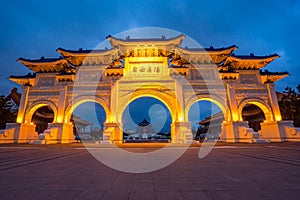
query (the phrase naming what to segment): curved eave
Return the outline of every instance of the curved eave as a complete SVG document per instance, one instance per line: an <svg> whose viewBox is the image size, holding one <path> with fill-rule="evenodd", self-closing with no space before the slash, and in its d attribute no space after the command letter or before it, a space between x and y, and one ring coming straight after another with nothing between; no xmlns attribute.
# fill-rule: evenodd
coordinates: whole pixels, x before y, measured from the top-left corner
<svg viewBox="0 0 300 200"><path fill-rule="evenodd" d="M30 65L43 65L54 64L67 63L67 62L64 58L52 59L47 59L49 60L48 62L46 58L44 61L43 59L35 60L31 60L27 59L19 58L17 61L25 65L25 66Z"/></svg>
<svg viewBox="0 0 300 200"><path fill-rule="evenodd" d="M202 49L196 48L190 48L188 49L180 47L176 47L176 51L177 50L182 53L186 54L195 55L199 54L200 55L206 54L213 55L230 55L233 51L238 49L238 47L234 45L226 48L209 49L201 48Z"/></svg>
<svg viewBox="0 0 300 200"><path fill-rule="evenodd" d="M104 56L116 53L117 51L117 49L115 48L104 50L91 50L87 52L85 51L79 51L67 50L60 48L59 47L56 51L65 57L87 57L92 56L90 57Z"/></svg>
<svg viewBox="0 0 300 200"><path fill-rule="evenodd" d="M23 78L19 77L21 78L12 77L7 78L11 81L21 85L31 85L33 86L35 79L36 78Z"/></svg>
<svg viewBox="0 0 300 200"><path fill-rule="evenodd" d="M274 55L266 56L253 56L255 57L247 56L238 56L232 55L226 59L229 61L233 61L244 62L264 62L269 63L276 59L280 57L279 55L275 54Z"/></svg>
<svg viewBox="0 0 300 200"><path fill-rule="evenodd" d="M263 68L274 60L280 57L279 55L275 54L274 55L266 56L238 56L232 55L226 58L224 65L228 65L235 69L261 69Z"/></svg>
<svg viewBox="0 0 300 200"><path fill-rule="evenodd" d="M46 72L44 71L53 72L58 72L62 71L67 68L67 69L70 68L68 61L64 59L64 58L52 61L38 60L28 60L21 58L20 57L17 61L23 64L31 70L35 72Z"/></svg>
<svg viewBox="0 0 300 200"><path fill-rule="evenodd" d="M261 77L262 83L273 82L275 82L280 80L286 77L290 76L290 74L288 73L284 73L286 74L269 74L261 75Z"/></svg>
<svg viewBox="0 0 300 200"><path fill-rule="evenodd" d="M130 39L126 40L117 38L111 36L107 38L111 44L111 45L113 48L118 46L121 45L160 45L168 45L172 44L178 46L180 46L182 41L187 37L183 34L182 34L178 36L173 38L165 39L160 38L146 39Z"/></svg>

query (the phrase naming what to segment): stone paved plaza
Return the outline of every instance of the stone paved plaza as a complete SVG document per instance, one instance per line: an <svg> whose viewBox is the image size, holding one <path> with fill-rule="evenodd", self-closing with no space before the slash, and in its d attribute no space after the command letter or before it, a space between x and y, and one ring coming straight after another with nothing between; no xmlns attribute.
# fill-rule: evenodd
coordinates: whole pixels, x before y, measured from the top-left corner
<svg viewBox="0 0 300 200"><path fill-rule="evenodd" d="M140 199L147 200L186 199L190 200L195 199L297 199L300 195L300 143L272 143L270 144L218 144L208 156L203 159L198 158L199 147L190 147L181 158L166 168L150 173L138 174L123 173L107 167L95 159L85 150L81 144L59 145L0 145L0 199L40 199L61 199L65 200L72 199ZM148 147L129 148L130 151L143 151L156 150Z"/></svg>

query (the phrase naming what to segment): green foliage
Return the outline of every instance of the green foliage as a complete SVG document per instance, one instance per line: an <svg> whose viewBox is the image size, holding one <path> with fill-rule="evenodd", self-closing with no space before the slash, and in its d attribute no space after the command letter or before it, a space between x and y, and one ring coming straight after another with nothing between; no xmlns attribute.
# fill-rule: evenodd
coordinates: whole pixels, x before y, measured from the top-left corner
<svg viewBox="0 0 300 200"><path fill-rule="evenodd" d="M297 92L293 89L290 87L286 87L284 91L283 92L284 94L279 102L279 105L283 121L284 120L293 120L294 124L294 126L300 127L300 83L297 87Z"/></svg>
<svg viewBox="0 0 300 200"><path fill-rule="evenodd" d="M11 111L12 105L10 101L6 100L4 95L1 95L0 98L0 129L4 129L7 122L8 123L15 122L16 120L16 113L15 113Z"/></svg>

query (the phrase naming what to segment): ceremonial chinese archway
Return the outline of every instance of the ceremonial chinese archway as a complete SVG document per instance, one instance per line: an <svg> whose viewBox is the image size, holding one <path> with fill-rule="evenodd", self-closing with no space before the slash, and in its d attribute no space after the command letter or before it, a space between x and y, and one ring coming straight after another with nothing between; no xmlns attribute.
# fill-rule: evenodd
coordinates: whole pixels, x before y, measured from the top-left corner
<svg viewBox="0 0 300 200"><path fill-rule="evenodd" d="M246 55L236 55L232 53L237 49L235 45L223 48L192 48L182 47L182 42L187 37L183 34L175 37L167 38L163 36L159 38L138 38L132 39L128 36L124 39L108 36L111 48L92 50L67 50L59 47L56 51L62 55L58 58L43 58L34 60L21 58L17 60L35 73L22 76L10 76L10 80L22 85L22 92L17 119L16 123L7 124L7 128L0 133L0 142L14 142L18 143L34 141L36 143L68 143L74 140L73 130L72 113L77 106L84 102L96 102L103 107L106 117L102 143L122 143L123 138L122 121L123 112L129 103L140 97L152 97L162 102L168 109L172 117L171 130L171 143L187 143L192 141L191 125L188 118L189 110L194 103L203 100L209 101L217 105L222 112L221 129L219 135L219 140L227 142L286 141L294 141L299 140L299 129L293 127L291 121L282 121L274 86L275 82L289 75L287 72L272 72L262 69L279 56L275 54L266 56ZM47 129L38 135L36 131L36 125L32 119L33 114L40 108L45 106L53 111L53 121L47 125ZM262 111L265 121L259 121L259 131L249 127L248 121L243 121L242 111L248 105L254 105Z"/></svg>

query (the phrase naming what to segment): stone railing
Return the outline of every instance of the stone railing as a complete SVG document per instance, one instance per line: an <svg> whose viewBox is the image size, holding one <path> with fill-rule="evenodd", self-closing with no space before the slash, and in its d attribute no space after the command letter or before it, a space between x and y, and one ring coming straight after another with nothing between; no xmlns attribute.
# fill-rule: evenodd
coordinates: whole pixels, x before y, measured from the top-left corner
<svg viewBox="0 0 300 200"><path fill-rule="evenodd" d="M38 140L33 142L35 143L33 144L54 144L58 143L59 138L58 137L59 129L56 127L52 128L46 130L42 133L39 135L38 136Z"/></svg>
<svg viewBox="0 0 300 200"><path fill-rule="evenodd" d="M239 138L239 142L255 143L259 138L259 133L254 131L252 128L240 126L241 127L238 127Z"/></svg>
<svg viewBox="0 0 300 200"><path fill-rule="evenodd" d="M6 129L0 130L0 143L13 143L15 139L15 128L10 128L12 129Z"/></svg>
<svg viewBox="0 0 300 200"><path fill-rule="evenodd" d="M285 140L288 141L299 141L300 139L300 127L286 126L284 126L284 129L286 136Z"/></svg>

